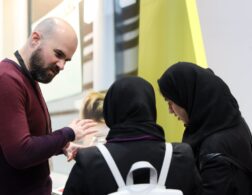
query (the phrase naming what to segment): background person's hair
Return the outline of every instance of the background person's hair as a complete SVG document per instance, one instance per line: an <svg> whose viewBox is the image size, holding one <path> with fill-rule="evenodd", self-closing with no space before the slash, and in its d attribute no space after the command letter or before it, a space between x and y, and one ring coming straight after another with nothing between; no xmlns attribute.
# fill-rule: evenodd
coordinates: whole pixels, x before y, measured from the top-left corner
<svg viewBox="0 0 252 195"><path fill-rule="evenodd" d="M96 121L97 122L104 122L103 111L103 104L105 95L104 93L96 92L90 92L84 99L83 105L81 110L80 113L80 117L83 119L92 119Z"/></svg>

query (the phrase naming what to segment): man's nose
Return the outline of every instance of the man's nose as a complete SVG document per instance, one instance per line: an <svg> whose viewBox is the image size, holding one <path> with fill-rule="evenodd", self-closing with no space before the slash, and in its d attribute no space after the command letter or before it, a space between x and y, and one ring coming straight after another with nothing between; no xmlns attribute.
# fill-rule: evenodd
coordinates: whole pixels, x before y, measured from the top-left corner
<svg viewBox="0 0 252 195"><path fill-rule="evenodd" d="M57 63L56 65L58 66L60 70L64 70L65 63L66 63L64 59L60 59Z"/></svg>

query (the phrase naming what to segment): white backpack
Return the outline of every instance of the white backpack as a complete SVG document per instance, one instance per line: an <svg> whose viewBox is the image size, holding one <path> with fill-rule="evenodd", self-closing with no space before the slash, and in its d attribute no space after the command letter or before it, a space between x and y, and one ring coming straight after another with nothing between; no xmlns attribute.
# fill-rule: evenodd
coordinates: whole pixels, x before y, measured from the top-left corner
<svg viewBox="0 0 252 195"><path fill-rule="evenodd" d="M172 146L170 143L166 143L166 150L160 174L158 181L157 180L157 172L156 170L149 162L145 161L139 161L133 164L130 169L127 176L126 181L126 185L125 183L114 160L110 153L107 149L103 144L98 144L97 146L100 151L101 152L111 171L117 183L118 187L118 188L117 192L111 193L108 195L183 195L182 191L181 190L171 189L166 189L165 184L165 183L168 173L170 165L172 153ZM142 168L146 168L150 169L150 183L140 184L133 184L133 173L134 171L140 169L144 169Z"/></svg>

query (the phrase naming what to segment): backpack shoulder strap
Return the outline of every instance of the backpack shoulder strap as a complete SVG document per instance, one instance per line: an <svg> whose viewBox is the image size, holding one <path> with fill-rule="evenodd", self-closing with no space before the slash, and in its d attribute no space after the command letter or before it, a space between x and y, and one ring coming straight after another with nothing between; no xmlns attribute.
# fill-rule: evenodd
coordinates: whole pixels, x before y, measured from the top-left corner
<svg viewBox="0 0 252 195"><path fill-rule="evenodd" d="M172 144L170 143L166 143L165 155L164 156L163 164L161 169L159 178L158 183L160 185L165 186L165 184L167 177L170 166L170 164L172 156L173 151Z"/></svg>
<svg viewBox="0 0 252 195"><path fill-rule="evenodd" d="M108 150L103 144L100 143L95 146L100 150L100 151L104 158L107 163L108 167L109 165L110 171L111 171L118 186L120 188L126 185L125 184L125 183L115 162L113 158Z"/></svg>

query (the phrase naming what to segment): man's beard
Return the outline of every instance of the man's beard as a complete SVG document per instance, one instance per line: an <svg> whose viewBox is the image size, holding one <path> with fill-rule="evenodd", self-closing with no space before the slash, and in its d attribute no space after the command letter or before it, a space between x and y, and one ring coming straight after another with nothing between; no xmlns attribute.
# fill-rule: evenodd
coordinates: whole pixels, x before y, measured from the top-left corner
<svg viewBox="0 0 252 195"><path fill-rule="evenodd" d="M56 64L50 64L46 67L43 57L41 54L42 49L40 48L39 48L32 53L29 62L30 66L29 70L31 75L33 79L39 82L46 83L47 83L51 82L55 75L56 76L59 72L60 70Z"/></svg>

